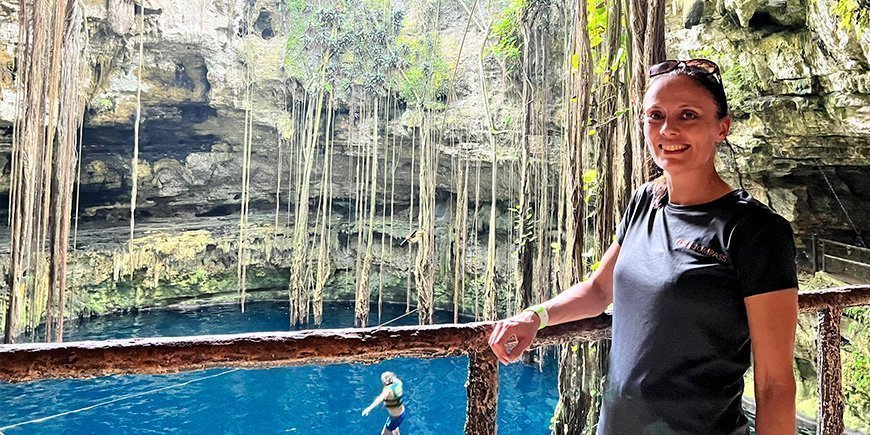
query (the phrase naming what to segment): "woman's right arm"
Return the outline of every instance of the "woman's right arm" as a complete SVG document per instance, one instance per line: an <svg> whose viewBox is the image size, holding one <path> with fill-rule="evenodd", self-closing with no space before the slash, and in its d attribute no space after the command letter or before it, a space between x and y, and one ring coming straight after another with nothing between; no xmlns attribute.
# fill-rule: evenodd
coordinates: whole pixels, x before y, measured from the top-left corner
<svg viewBox="0 0 870 435"><path fill-rule="evenodd" d="M618 243L613 243L604 254L598 267L589 280L577 283L555 297L543 303L549 317L548 325L555 325L600 315L613 301L613 271L620 249ZM497 322L489 340L489 345L499 360L505 364L515 361L531 344L537 334L540 319L537 313L525 311L510 318ZM509 353L506 343L513 341L510 337L515 337L516 344Z"/></svg>
<svg viewBox="0 0 870 435"><path fill-rule="evenodd" d="M389 397L390 392L389 387L384 387L380 395L376 397L372 403L361 412L361 416L367 416L372 410Z"/></svg>

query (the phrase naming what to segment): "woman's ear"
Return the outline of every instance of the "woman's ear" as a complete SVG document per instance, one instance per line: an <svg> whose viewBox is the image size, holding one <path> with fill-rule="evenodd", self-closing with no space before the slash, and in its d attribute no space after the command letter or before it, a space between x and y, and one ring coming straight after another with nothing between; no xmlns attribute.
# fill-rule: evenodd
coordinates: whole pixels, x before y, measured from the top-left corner
<svg viewBox="0 0 870 435"><path fill-rule="evenodd" d="M730 130L732 120L730 116L726 116L720 120L719 123L718 142L721 142L725 140Z"/></svg>

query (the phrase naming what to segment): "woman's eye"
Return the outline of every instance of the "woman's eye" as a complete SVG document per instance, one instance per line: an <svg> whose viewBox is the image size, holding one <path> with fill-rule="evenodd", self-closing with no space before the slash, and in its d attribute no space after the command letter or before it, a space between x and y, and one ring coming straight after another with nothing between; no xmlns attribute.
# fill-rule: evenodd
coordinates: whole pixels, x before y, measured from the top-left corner
<svg viewBox="0 0 870 435"><path fill-rule="evenodd" d="M685 119L697 119L697 114L691 111L686 111L682 113L682 118Z"/></svg>
<svg viewBox="0 0 870 435"><path fill-rule="evenodd" d="M663 119L663 115L659 112L651 112L646 115L646 117L648 121L659 120Z"/></svg>

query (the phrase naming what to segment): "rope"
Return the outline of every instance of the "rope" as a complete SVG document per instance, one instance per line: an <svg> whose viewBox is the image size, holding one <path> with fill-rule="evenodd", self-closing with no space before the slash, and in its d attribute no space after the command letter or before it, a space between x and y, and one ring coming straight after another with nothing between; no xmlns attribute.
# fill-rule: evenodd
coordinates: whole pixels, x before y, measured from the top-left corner
<svg viewBox="0 0 870 435"><path fill-rule="evenodd" d="M843 212L848 222L852 229L856 234L862 246L866 247L860 232L857 229L855 225L836 192L822 168L818 163L817 168L822 175L828 186L834 195L836 200Z"/></svg>
<svg viewBox="0 0 870 435"><path fill-rule="evenodd" d="M193 383L220 376L239 370L239 368L234 368L223 372L164 387L148 391L130 394L82 408L31 420L18 423L2 427L0 427L0 435L3 435L3 431L22 426L35 423L42 423L56 418L89 410L102 406L128 399L146 395L174 388L188 385Z"/></svg>
<svg viewBox="0 0 870 435"><path fill-rule="evenodd" d="M738 177L739 184L742 189L745 189L742 172L740 170L736 159L734 150L733 146L726 137L724 144L729 148L731 160L732 168L736 173Z"/></svg>
<svg viewBox="0 0 870 435"><path fill-rule="evenodd" d="M417 311L420 308L416 308L412 310L389 321L381 324L374 328L374 329L378 329L389 324L407 316Z"/></svg>
<svg viewBox="0 0 870 435"><path fill-rule="evenodd" d="M52 415L1 427L0 428L0 435L4 435L3 431L26 425L37 423L42 423L57 418L68 415L82 412L121 401L154 393L174 388L185 386L194 383L221 376L239 370L239 368L234 368L223 372L184 382L171 385L148 391L126 395L85 407ZM416 312L420 308L416 308L412 310L374 328L378 329Z"/></svg>

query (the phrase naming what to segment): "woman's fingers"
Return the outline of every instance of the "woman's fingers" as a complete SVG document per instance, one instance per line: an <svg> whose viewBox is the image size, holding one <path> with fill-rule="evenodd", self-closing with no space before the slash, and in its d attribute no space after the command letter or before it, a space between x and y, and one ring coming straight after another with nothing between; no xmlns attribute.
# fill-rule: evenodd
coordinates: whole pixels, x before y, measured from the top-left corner
<svg viewBox="0 0 870 435"><path fill-rule="evenodd" d="M508 339L505 344L506 348L506 352L508 355L508 362L511 363L516 361L519 356L523 353L524 347L520 345L520 341L517 337L516 334L512 334Z"/></svg>
<svg viewBox="0 0 870 435"><path fill-rule="evenodd" d="M530 346L535 334L535 330L530 330L525 323L513 321L508 319L496 323L492 333L489 338L488 343L493 352L500 362L506 365L513 362Z"/></svg>
<svg viewBox="0 0 870 435"><path fill-rule="evenodd" d="M507 325L503 325L496 343L496 348L498 351L496 355L498 356L500 361L504 364L509 364L509 352L506 345L506 335L509 329Z"/></svg>
<svg viewBox="0 0 870 435"><path fill-rule="evenodd" d="M504 364L508 364L506 349L503 340L507 328L506 321L502 321L496 323L492 333L489 339L489 345L498 360Z"/></svg>
<svg viewBox="0 0 870 435"><path fill-rule="evenodd" d="M516 339L516 343L510 353L510 362L516 361L529 347L533 338L532 336L523 335Z"/></svg>
<svg viewBox="0 0 870 435"><path fill-rule="evenodd" d="M516 334L511 334L504 343L506 352L507 354L511 354L518 344L519 342L516 336Z"/></svg>

